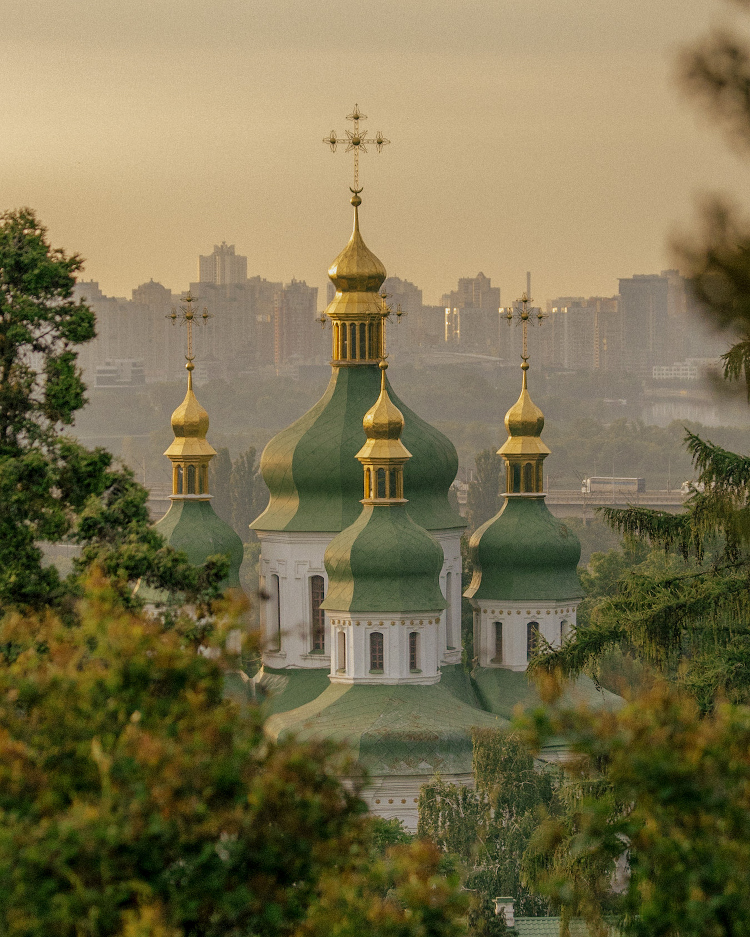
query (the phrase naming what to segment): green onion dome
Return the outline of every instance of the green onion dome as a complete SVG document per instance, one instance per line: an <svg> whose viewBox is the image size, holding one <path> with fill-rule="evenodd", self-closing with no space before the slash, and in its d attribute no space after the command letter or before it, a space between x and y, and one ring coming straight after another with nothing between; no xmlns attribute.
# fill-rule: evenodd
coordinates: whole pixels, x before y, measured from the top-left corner
<svg viewBox="0 0 750 937"><path fill-rule="evenodd" d="M499 601L570 601L583 597L583 592L576 572L582 550L578 538L566 525L551 514L542 497L515 496L510 495L498 514L475 531L470 540L470 555L473 571L472 582L464 595L469 598Z"/></svg>
<svg viewBox="0 0 750 937"><path fill-rule="evenodd" d="M364 504L360 515L353 524L333 538L325 553L325 564L328 575L328 591L322 607L329 610L361 612L438 611L447 607L438 583L443 561L443 550L434 538L412 520L404 504Z"/></svg>
<svg viewBox="0 0 750 937"><path fill-rule="evenodd" d="M359 232L357 210L361 199L354 197L355 223L351 240L328 272L338 291L327 310L333 333L332 377L324 395L306 414L274 437L267 445L261 458L261 471L271 496L265 512L250 526L259 531L340 532L354 521L360 510L362 475L355 457L363 442L363 418L379 392L381 380L378 363L384 356L384 334L387 312L377 291L386 274L381 262L366 248ZM448 493L458 471L458 457L454 446L444 435L416 415L398 399L388 383L388 392L407 420L402 441L413 456L403 473L410 500L409 512L418 525L431 530L465 527L464 521L449 503Z"/></svg>
<svg viewBox="0 0 750 937"><path fill-rule="evenodd" d="M217 516L209 500L191 500L174 499L166 515L153 526L173 548L184 552L193 565L202 565L211 556L218 554L229 555L230 561L229 573L223 584L224 588L240 588L239 572L244 553L242 540L230 525Z"/></svg>

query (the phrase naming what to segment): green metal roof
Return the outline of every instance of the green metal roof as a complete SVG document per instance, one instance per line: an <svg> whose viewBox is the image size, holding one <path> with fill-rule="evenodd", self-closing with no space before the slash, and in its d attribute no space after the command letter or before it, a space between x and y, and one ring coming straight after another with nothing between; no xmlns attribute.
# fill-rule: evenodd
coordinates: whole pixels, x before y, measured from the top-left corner
<svg viewBox="0 0 750 937"><path fill-rule="evenodd" d="M568 601L583 597L583 591L576 573L581 551L579 539L566 525L551 514L543 498L508 497L498 514L475 531L470 540L470 556L473 568L473 578L465 594L469 598L502 601Z"/></svg>
<svg viewBox="0 0 750 937"><path fill-rule="evenodd" d="M325 564L328 575L328 591L321 607L329 610L359 612L439 611L447 607L438 583L443 562L443 549L428 532L413 521L404 504L373 505L365 504L355 522L332 539L325 552Z"/></svg>
<svg viewBox="0 0 750 937"><path fill-rule="evenodd" d="M209 501L191 500L173 500L166 515L154 524L154 528L160 533L171 546L186 553L190 562L195 565L202 565L208 557L219 554L230 555L230 568L228 576L224 583L225 588L240 588L239 570L243 560L244 550L241 539L230 525L217 516Z"/></svg>
<svg viewBox="0 0 750 937"><path fill-rule="evenodd" d="M380 391L380 370L376 365L334 368L327 390L315 406L293 424L278 434L267 444L261 459L261 471L270 492L269 504L264 512L251 526L260 531L341 531L354 522L360 511L359 503L363 493L363 469L355 457L364 442L363 417L377 399ZM466 525L448 502L448 491L457 473L458 460L455 448L445 436L416 415L397 397L388 382L389 395L406 419L402 441L413 457L404 468L404 485L409 498L409 510L416 523L429 530L459 528Z"/></svg>
<svg viewBox="0 0 750 937"><path fill-rule="evenodd" d="M526 671L513 671L503 668L476 668L472 674L472 679L482 705L489 711L510 720L519 706L523 711L543 706L535 685ZM599 689L589 677L582 675L567 685L562 698L563 705L573 706L583 704L591 708L617 710L625 703L622 698L603 688Z"/></svg>
<svg viewBox="0 0 750 937"><path fill-rule="evenodd" d="M314 700L295 709L269 716L265 729L275 738L292 733L301 738L328 738L348 744L361 764L374 775L435 774L464 774L472 771L472 747L471 730L473 726L507 728L506 720L474 708L461 700L442 682L429 686L374 686L331 684Z"/></svg>
<svg viewBox="0 0 750 937"><path fill-rule="evenodd" d="M561 918L557 916L547 916L545 917L515 917L515 924L514 929L520 937L560 937L560 930ZM570 931L571 937L590 937L590 932L585 922L579 918L575 918L570 921ZM619 933L618 929L612 925L607 925L607 932L610 937L616 937Z"/></svg>

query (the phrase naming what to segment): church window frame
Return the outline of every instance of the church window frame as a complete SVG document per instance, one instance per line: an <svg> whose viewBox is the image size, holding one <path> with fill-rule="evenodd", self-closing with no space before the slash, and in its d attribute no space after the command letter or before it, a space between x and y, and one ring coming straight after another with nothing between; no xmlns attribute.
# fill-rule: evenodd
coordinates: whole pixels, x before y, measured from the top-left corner
<svg viewBox="0 0 750 937"><path fill-rule="evenodd" d="M376 631L369 634L369 653L370 673L384 673L384 636L382 632Z"/></svg>
<svg viewBox="0 0 750 937"><path fill-rule="evenodd" d="M182 465L176 465L175 482L175 488L177 494L183 494L184 482L184 470Z"/></svg>
<svg viewBox="0 0 750 937"><path fill-rule="evenodd" d="M527 649L527 663L531 660L540 644L541 635L539 622L535 621L531 621L527 623Z"/></svg>
<svg viewBox="0 0 750 937"><path fill-rule="evenodd" d="M320 607L324 598L325 582L323 576L317 574L309 577L309 585L311 612L311 653L325 654L325 611Z"/></svg>
<svg viewBox="0 0 750 937"><path fill-rule="evenodd" d="M196 466L190 463L187 467L187 494L191 495L196 493Z"/></svg>
<svg viewBox="0 0 750 937"><path fill-rule="evenodd" d="M339 629L337 633L337 648L336 673L345 673L347 668L347 638L346 633L343 629Z"/></svg>
<svg viewBox="0 0 750 937"><path fill-rule="evenodd" d="M532 492L534 489L534 479L533 464L530 462L526 462L523 467L523 488L525 492Z"/></svg>
<svg viewBox="0 0 750 937"><path fill-rule="evenodd" d="M281 602L280 579L279 574L275 573L270 576L272 588L271 593L271 601L273 604L272 613L272 623L274 627L276 644L275 650L279 653L282 649L281 612Z"/></svg>
<svg viewBox="0 0 750 937"><path fill-rule="evenodd" d="M495 654L492 660L498 663L503 663L503 621L494 621Z"/></svg>
<svg viewBox="0 0 750 937"><path fill-rule="evenodd" d="M420 673L421 671L419 666L420 636L418 632L410 632L409 637L409 665L410 673Z"/></svg>
<svg viewBox="0 0 750 937"><path fill-rule="evenodd" d="M384 499L387 497L386 492L386 470L381 467L377 469L376 474L377 492L376 497L379 499Z"/></svg>
<svg viewBox="0 0 750 937"><path fill-rule="evenodd" d="M359 359L364 361L367 357L367 334L366 323L359 323L358 329L359 335Z"/></svg>
<svg viewBox="0 0 750 937"><path fill-rule="evenodd" d="M521 493L521 466L517 463L513 463L511 470L511 487L512 493Z"/></svg>
<svg viewBox="0 0 750 937"><path fill-rule="evenodd" d="M341 323L339 326L339 333L340 339L339 356L340 360L347 360L348 340L348 329L346 323Z"/></svg>
<svg viewBox="0 0 750 937"><path fill-rule="evenodd" d="M356 360L357 356L357 327L355 323L349 323L349 358L352 360Z"/></svg>

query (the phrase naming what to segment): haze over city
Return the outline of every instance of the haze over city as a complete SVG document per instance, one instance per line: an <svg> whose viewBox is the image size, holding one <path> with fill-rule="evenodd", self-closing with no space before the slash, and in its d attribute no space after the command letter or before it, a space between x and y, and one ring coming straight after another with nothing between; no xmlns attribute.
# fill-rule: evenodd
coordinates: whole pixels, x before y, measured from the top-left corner
<svg viewBox="0 0 750 937"><path fill-rule="evenodd" d="M196 277L196 258L224 239L248 257L248 272L281 281L296 277L324 288L326 267L340 249L350 220L351 157L322 145L331 128L342 134L355 101L368 116L367 130L382 130L393 145L363 157L363 228L389 273L418 283L432 304L461 277L483 272L502 288L504 301L520 295L530 268L538 301L560 295L613 295L619 278L670 267L669 232L692 222L696 197L707 190L740 190L745 171L713 129L681 97L674 76L677 49L726 16L726 5L704 0L629 0L549 0L412 3L286 0L269 5L238 0L165 2L71 0L51 6L43 0L6 1L3 34L4 126L1 163L5 206L31 205L49 227L51 240L86 257L85 279L97 280L106 295L123 295L152 277L178 292Z"/></svg>

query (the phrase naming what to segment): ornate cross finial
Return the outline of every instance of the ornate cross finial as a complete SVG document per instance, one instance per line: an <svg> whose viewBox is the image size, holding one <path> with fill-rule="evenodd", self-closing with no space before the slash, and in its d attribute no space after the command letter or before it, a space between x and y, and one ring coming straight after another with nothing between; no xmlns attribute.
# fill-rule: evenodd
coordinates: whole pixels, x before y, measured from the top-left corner
<svg viewBox="0 0 750 937"><path fill-rule="evenodd" d="M376 132L374 138L367 138L365 130L360 128L359 121L367 119L356 104L351 114L347 115L347 120L353 121L353 130L345 130L345 137L339 137L334 129L329 136L322 141L331 147L331 152L335 152L339 144L346 144L346 152L352 151L354 155L354 186L352 190L355 195L362 191L359 187L359 151L367 152L367 145L375 145L377 152L381 152L383 147L391 142L383 136L381 131Z"/></svg>
<svg viewBox="0 0 750 937"><path fill-rule="evenodd" d="M535 319L537 324L541 325L542 320L547 318L547 314L543 313L540 308L534 309L529 309L529 303L533 300L523 292L521 299L516 301L516 304L508 307L504 310L501 309L501 313L510 325L514 320L522 325L523 337L522 360L522 368L525 372L529 367L528 363L527 330L529 322L533 325ZM520 308L517 307L520 302Z"/></svg>
<svg viewBox="0 0 750 937"><path fill-rule="evenodd" d="M184 299L185 305L181 305L178 310L173 307L171 313L167 316L173 323L179 320L180 324L185 323L187 330L187 343L186 368L189 373L189 382L192 386L192 372L194 369L194 359L192 339L192 328L197 314L193 309L192 304L195 301L189 290ZM211 317L204 306L203 313L199 316L203 324Z"/></svg>

